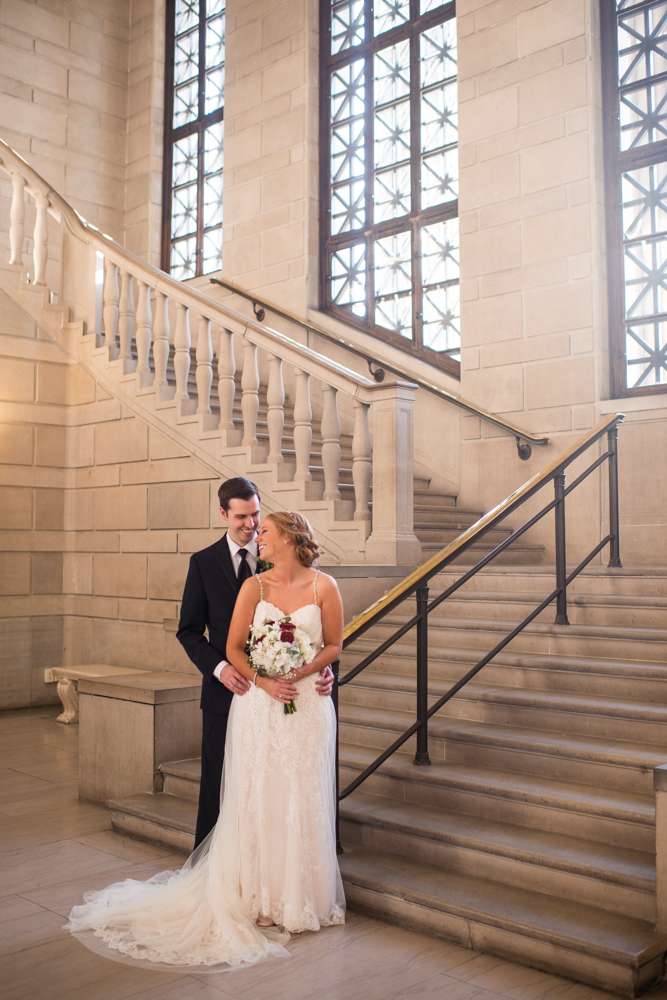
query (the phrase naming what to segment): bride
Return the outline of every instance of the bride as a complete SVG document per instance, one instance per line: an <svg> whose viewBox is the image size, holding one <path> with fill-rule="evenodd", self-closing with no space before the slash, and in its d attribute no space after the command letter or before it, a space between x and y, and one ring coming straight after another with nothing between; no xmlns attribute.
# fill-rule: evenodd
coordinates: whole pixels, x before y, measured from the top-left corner
<svg viewBox="0 0 667 1000"><path fill-rule="evenodd" d="M246 580L240 591L229 632L227 658L253 685L245 696L234 696L230 712L224 762L220 816L214 829L179 871L164 871L143 883L130 879L84 895L85 903L72 909L67 927L89 947L116 960L154 963L153 967L198 966L216 971L253 964L272 956L290 956L283 946L291 934L344 922L345 903L335 850L335 717L331 699L319 697L314 684L319 671L338 657L342 645L343 609L335 580L311 567L319 554L308 520L297 512L280 512L268 515L258 529L259 558L273 564L273 569ZM299 667L289 680L259 677L251 670L245 650L250 627L286 615L306 631L318 652L312 662ZM295 714L284 714L284 705L294 698L298 706Z"/></svg>

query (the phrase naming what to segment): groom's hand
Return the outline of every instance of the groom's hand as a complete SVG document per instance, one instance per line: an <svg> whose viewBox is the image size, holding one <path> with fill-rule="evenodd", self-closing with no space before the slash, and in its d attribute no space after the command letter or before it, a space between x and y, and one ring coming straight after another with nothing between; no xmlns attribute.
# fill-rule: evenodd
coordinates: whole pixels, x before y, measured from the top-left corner
<svg viewBox="0 0 667 1000"><path fill-rule="evenodd" d="M334 675L330 666L325 666L320 672L315 684L318 694L322 696L328 696L332 693L334 681Z"/></svg>
<svg viewBox="0 0 667 1000"><path fill-rule="evenodd" d="M224 667L220 670L218 677L222 684L235 694L240 695L244 695L250 688L250 682L245 679L230 663L226 663Z"/></svg>

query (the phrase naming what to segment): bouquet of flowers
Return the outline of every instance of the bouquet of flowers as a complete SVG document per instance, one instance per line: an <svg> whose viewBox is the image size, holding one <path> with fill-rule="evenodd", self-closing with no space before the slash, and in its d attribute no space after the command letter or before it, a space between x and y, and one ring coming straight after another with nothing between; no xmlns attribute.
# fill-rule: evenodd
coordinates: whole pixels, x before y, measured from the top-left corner
<svg viewBox="0 0 667 1000"><path fill-rule="evenodd" d="M307 632L292 621L291 616L287 615L277 620L265 619L262 625L251 626L248 644L246 648L252 669L260 676L272 678L284 677L289 678L295 669L313 660L318 650L311 642ZM297 711L294 700L284 705L284 714L292 714Z"/></svg>

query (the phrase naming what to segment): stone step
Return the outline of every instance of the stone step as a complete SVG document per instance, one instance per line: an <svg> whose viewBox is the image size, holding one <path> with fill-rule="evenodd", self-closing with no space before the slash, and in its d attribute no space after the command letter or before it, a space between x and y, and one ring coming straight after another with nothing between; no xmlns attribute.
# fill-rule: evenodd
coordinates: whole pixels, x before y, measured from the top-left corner
<svg viewBox="0 0 667 1000"><path fill-rule="evenodd" d="M544 546L525 542L519 538L493 560L495 566L536 566L542 564L544 553ZM471 546L455 559L452 564L458 568L465 567L472 566L476 563L494 547L490 542L487 546L483 540ZM444 546L439 542L433 542L427 541L422 543L422 550L424 561L431 558Z"/></svg>
<svg viewBox="0 0 667 1000"><path fill-rule="evenodd" d="M565 692L662 703L667 704L667 664L606 658L558 655L546 653L515 653L503 651L484 667L478 676L479 681L527 691L538 690L561 693ZM480 660L480 650L440 646L429 643L429 680L455 683ZM416 668L414 633L408 633L368 667L363 673L396 674L414 678ZM352 668L377 647L377 642L361 637L341 655L341 675Z"/></svg>
<svg viewBox="0 0 667 1000"><path fill-rule="evenodd" d="M667 629L646 629L630 627L593 626L576 624L564 625L534 621L512 640L509 651L519 653L547 653L570 655L584 655L663 663L667 662ZM435 646L449 646L475 648L483 653L489 651L517 625L518 621L429 617L429 634ZM409 619L408 614L391 614L365 634L382 642Z"/></svg>
<svg viewBox="0 0 667 1000"><path fill-rule="evenodd" d="M438 718L453 718L520 727L542 728L548 731L626 740L637 740L662 747L667 746L667 705L636 700L618 699L587 694L561 693L501 686L473 679L438 711ZM400 711L413 708L416 702L416 684L414 676L372 673L359 676L351 683L341 688L340 701L342 706ZM453 686L445 681L431 678L429 682L429 707Z"/></svg>
<svg viewBox="0 0 667 1000"><path fill-rule="evenodd" d="M157 794L142 794L109 800L106 805L110 808L112 829L116 832L142 840L163 845L188 854L193 851L197 808L197 803L191 799L161 792Z"/></svg>
<svg viewBox="0 0 667 1000"><path fill-rule="evenodd" d="M475 510L468 511L462 508L441 503L423 503L421 494L413 504L415 522L420 522L426 526L443 523L453 528L458 528L459 532L464 531L481 518L482 512Z"/></svg>
<svg viewBox="0 0 667 1000"><path fill-rule="evenodd" d="M357 790L340 804L341 838L345 843L362 844L402 858L415 858L438 867L564 898L648 921L655 920L655 860L653 854L589 841L571 836L523 827L475 816L465 815L428 805L406 802Z"/></svg>
<svg viewBox="0 0 667 1000"><path fill-rule="evenodd" d="M667 597L667 568L609 568L605 565L591 565L575 578L568 588L568 596L579 594L592 594L600 596ZM555 566L551 564L531 567L517 567L498 569L493 563L480 571L464 585L460 592L470 593L477 591L503 593L549 593L555 588ZM449 567L432 578L430 586L437 590L443 590L462 576L459 569ZM568 564L568 573L576 567Z"/></svg>
<svg viewBox="0 0 667 1000"><path fill-rule="evenodd" d="M396 800L433 806L455 812L576 837L651 853L655 852L655 805L653 796L605 789L593 786L433 759L430 766L414 766L413 756L398 751L364 782L363 789L369 793L389 796ZM340 784L341 790L375 760L378 751L349 744L341 744L339 753L341 770Z"/></svg>
<svg viewBox="0 0 667 1000"><path fill-rule="evenodd" d="M429 751L432 759L468 764L649 795L653 795L653 768L667 761L667 748L635 742L547 731L537 729L445 718L438 715L429 721ZM378 752L386 748L415 721L415 713L345 706L340 706L340 742L377 748ZM403 746L406 753L415 754L416 742L414 736Z"/></svg>
<svg viewBox="0 0 667 1000"><path fill-rule="evenodd" d="M664 628L667 623L667 597L639 597L586 594L568 594L567 613L571 624L637 627L644 628ZM522 593L499 593L491 591L464 591L462 587L459 592L454 593L432 612L435 621L438 617L477 619L520 620L532 611L540 601L551 591ZM538 616L537 621L553 621L555 613L554 606L549 606ZM430 588L429 600L433 600L443 593L442 589Z"/></svg>
<svg viewBox="0 0 667 1000"><path fill-rule="evenodd" d="M195 758L186 760L176 761L161 764L159 769L163 780L163 791L167 794L197 802L199 794L199 787L201 772L201 758Z"/></svg>
<svg viewBox="0 0 667 1000"><path fill-rule="evenodd" d="M422 521L420 514L419 519L415 515L414 524L415 533L420 541L427 543L436 543L441 547L443 547L456 539L469 525L453 525ZM485 544L489 550L497 545L511 534L511 529L491 529L484 537L481 544Z"/></svg>
<svg viewBox="0 0 667 1000"><path fill-rule="evenodd" d="M417 861L397 858L378 850L347 845L339 860L348 904L356 910L407 927L552 973L629 997L635 996L663 978L663 957L667 941L647 922L577 903L569 899L556 899L536 891L509 887L472 874L468 876Z"/></svg>

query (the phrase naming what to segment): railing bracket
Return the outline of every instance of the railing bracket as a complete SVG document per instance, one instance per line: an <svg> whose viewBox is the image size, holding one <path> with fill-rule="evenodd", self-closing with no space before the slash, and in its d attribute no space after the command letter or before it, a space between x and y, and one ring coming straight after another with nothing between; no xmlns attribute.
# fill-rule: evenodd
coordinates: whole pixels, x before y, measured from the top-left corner
<svg viewBox="0 0 667 1000"><path fill-rule="evenodd" d="M262 322L265 318L265 310L254 301L253 301L252 305L254 314L258 322Z"/></svg>
<svg viewBox="0 0 667 1000"><path fill-rule="evenodd" d="M367 358L367 363L369 371L376 382L380 383L384 381L386 375L385 370L381 367L376 367L374 371L372 367L373 362Z"/></svg>
<svg viewBox="0 0 667 1000"><path fill-rule="evenodd" d="M527 442L523 443L518 435L516 438L517 450L519 456L521 460L525 461L529 459L532 455L532 451L531 446Z"/></svg>

